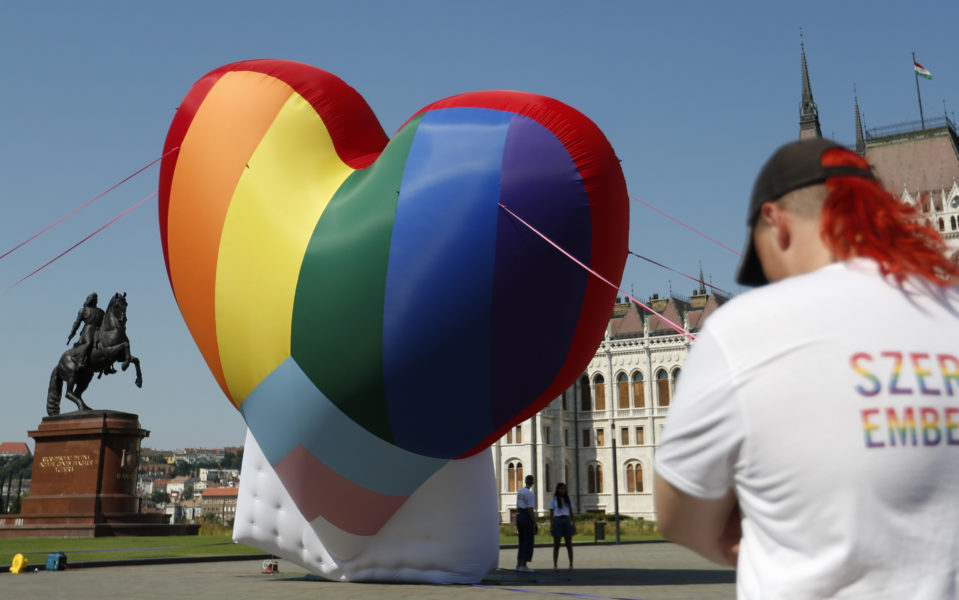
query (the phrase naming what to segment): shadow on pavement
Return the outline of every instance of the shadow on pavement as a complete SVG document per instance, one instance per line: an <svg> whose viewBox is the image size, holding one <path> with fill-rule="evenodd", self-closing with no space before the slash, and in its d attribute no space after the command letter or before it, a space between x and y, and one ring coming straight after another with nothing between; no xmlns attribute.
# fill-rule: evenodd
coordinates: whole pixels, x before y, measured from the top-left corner
<svg viewBox="0 0 959 600"><path fill-rule="evenodd" d="M539 586L562 585L604 586L653 585L671 585L734 584L736 575L734 570L712 569L639 569L616 568L606 569L586 568L572 570L538 570L533 573L522 573L511 570L499 569L489 573L484 578L480 585Z"/></svg>

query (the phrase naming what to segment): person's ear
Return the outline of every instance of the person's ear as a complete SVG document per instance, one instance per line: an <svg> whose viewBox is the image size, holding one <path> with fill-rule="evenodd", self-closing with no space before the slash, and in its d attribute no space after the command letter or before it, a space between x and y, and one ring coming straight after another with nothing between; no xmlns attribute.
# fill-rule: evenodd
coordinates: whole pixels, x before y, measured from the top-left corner
<svg viewBox="0 0 959 600"><path fill-rule="evenodd" d="M790 224L788 216L779 205L773 202L765 202L761 208L761 218L775 230L775 238L780 250L787 250L791 242L791 235Z"/></svg>

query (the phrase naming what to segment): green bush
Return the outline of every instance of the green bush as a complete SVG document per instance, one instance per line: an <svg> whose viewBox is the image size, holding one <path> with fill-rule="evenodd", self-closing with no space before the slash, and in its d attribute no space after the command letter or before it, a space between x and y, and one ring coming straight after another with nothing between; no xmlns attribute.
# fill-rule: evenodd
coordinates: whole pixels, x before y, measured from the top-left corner
<svg viewBox="0 0 959 600"><path fill-rule="evenodd" d="M605 533L607 541L615 536L615 522L614 515L604 515L592 513L579 513L572 515L577 533L575 538L580 541L594 538L595 525L597 521L605 522ZM655 522L627 516L619 515L620 537L645 538L659 538L661 535ZM518 534L515 523L500 524L500 536L504 543L515 543ZM538 528L537 541L542 537L549 538L550 525L548 517L541 517L537 519Z"/></svg>

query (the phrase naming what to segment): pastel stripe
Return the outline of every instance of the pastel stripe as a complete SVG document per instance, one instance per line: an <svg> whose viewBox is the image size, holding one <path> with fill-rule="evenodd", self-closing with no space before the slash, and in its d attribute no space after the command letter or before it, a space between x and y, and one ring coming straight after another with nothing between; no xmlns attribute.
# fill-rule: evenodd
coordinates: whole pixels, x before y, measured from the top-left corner
<svg viewBox="0 0 959 600"><path fill-rule="evenodd" d="M300 94L290 96L244 168L225 219L220 245L216 283L216 322L221 364L234 404L240 404L255 386L290 355L291 322L296 287L302 260L316 223L339 186L353 170L338 157L327 129L313 107Z"/></svg>
<svg viewBox="0 0 959 600"><path fill-rule="evenodd" d="M419 123L417 119L396 134L373 165L348 177L333 198L317 224L304 259L297 286L293 320L292 352L304 372L332 403L367 430L389 442L393 439L387 415L382 375L382 335L387 266L398 194L408 153Z"/></svg>
<svg viewBox="0 0 959 600"><path fill-rule="evenodd" d="M228 73L217 81L198 109L180 147L170 189L171 201L167 218L167 243L172 286L180 309L200 350L221 388L230 397L220 361L216 336L214 294L221 235L214 234L225 219L235 188L248 160L278 111L289 98L290 88L281 82L255 73Z"/></svg>
<svg viewBox="0 0 959 600"><path fill-rule="evenodd" d="M341 476L317 459L302 446L298 446L281 461L274 468L294 502L308 522L321 516L330 523L348 533L367 536L376 534L409 496L390 496L376 493L357 485L352 481Z"/></svg>
<svg viewBox="0 0 959 600"><path fill-rule="evenodd" d="M302 443L309 452L338 474L364 488L380 494L399 496L409 495L448 461L418 455L388 443L367 431L347 416L313 385L293 359L289 357L252 392L240 407L240 411L268 460L275 466Z"/></svg>
<svg viewBox="0 0 959 600"><path fill-rule="evenodd" d="M489 377L491 381L489 396L494 430L506 425L517 415L517 409L545 392L556 377L571 346L574 332L579 321L588 276L587 272L534 234L501 209L497 214L495 277L491 302L492 324L490 352L496 359ZM591 230L590 203L574 161L555 134L528 117L516 116L512 122L504 151L501 202L585 264L590 265ZM536 341L537 361L528 360L529 347L516 343L518 330L525 337ZM542 301L544 289L564 290L563 301ZM535 319L529 315L535 306Z"/></svg>
<svg viewBox="0 0 959 600"><path fill-rule="evenodd" d="M503 151L513 113L483 109L462 108L433 111L423 116L404 171L390 251L383 324L383 357L385 386L390 422L396 444L420 454L450 458L460 455L492 428L489 409L490 329L489 305L492 301L497 218ZM447 393L424 393L424 386Z"/></svg>

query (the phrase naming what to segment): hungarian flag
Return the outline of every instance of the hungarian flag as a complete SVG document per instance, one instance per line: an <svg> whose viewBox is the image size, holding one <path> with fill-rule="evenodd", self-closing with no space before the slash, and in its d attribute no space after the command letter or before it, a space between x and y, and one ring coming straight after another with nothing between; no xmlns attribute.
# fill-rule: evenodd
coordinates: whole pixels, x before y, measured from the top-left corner
<svg viewBox="0 0 959 600"><path fill-rule="evenodd" d="M917 62L914 62L914 68L917 75L927 79L932 79L932 75L930 71Z"/></svg>

